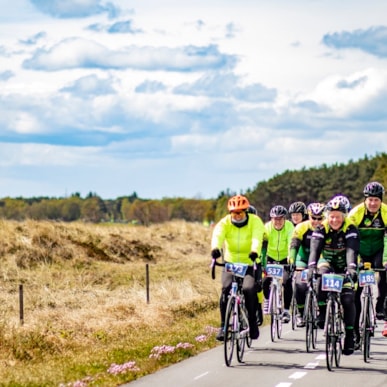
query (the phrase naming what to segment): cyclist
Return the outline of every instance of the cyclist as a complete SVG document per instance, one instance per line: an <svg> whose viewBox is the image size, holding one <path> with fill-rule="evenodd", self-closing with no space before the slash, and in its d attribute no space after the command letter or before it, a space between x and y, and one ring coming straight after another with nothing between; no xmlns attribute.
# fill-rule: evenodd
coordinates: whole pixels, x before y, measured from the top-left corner
<svg viewBox="0 0 387 387"><path fill-rule="evenodd" d="M307 209L306 204L300 201L296 201L291 204L288 211L290 215L290 219L294 226L308 219Z"/></svg>
<svg viewBox="0 0 387 387"><path fill-rule="evenodd" d="M257 320L258 326L262 325L263 321L262 302L262 291L261 287L262 277L257 279L258 284L259 282L257 298L258 296L257 316ZM258 215L258 213L256 209L251 203L246 211L248 214L257 215Z"/></svg>
<svg viewBox="0 0 387 387"><path fill-rule="evenodd" d="M364 202L353 208L349 215L350 220L358 227L360 236L360 248L359 252L361 263L366 262L370 262L374 268L387 268L387 205L382 202L384 194L384 186L378 182L374 181L365 185L363 192L365 197ZM377 319L387 321L386 279L386 271L379 272L378 287L378 295L376 303L376 315ZM361 311L361 297L362 287L358 287L355 299L357 311L356 316L356 330L358 334L359 319ZM383 336L387 336L387 326L385 326L382 332Z"/></svg>
<svg viewBox="0 0 387 387"><path fill-rule="evenodd" d="M227 205L229 213L218 222L214 228L212 236L211 247L211 254L212 258L216 259L222 256L221 249L223 248L225 262L238 263L244 263L249 265L246 275L243 280L243 291L245 296L250 328L250 335L253 340L259 338L259 329L257 323L257 306L258 302L257 295L258 288L261 284L262 272L260 259L264 229L264 222L256 215L245 212L250 206L248 199L242 195L237 195L230 198ZM228 296L230 292L232 280L232 274L223 270L222 275L222 290L220 301L221 328L218 333L217 340L224 341L224 333L223 329L225 321L225 316ZM257 269L254 274L253 262L256 262Z"/></svg>
<svg viewBox="0 0 387 387"><path fill-rule="evenodd" d="M287 324L290 320L290 315L289 311L292 295L292 285L288 263L288 258L289 248L294 227L292 223L286 219L288 212L284 206L280 205L276 205L270 209L270 220L265 225L265 230L264 239L262 247L262 256L263 266L265 267L267 263L273 264L272 263L285 265L283 282L284 292L284 309L282 317L282 321ZM268 303L270 292L271 277L265 277L262 284L264 297L264 313L268 314Z"/></svg>
<svg viewBox="0 0 387 387"><path fill-rule="evenodd" d="M296 269L295 273L296 277L295 292L296 301L298 306L297 327L305 327L304 314L304 310L307 288L308 288L307 283L301 281L301 270L308 268L308 263L310 248L310 242L311 236L316 227L322 223L325 207L324 203L313 202L308 205L307 210L309 217L309 219L296 225L293 234L290 246L289 257L289 262L292 266L295 265Z"/></svg>
<svg viewBox="0 0 387 387"><path fill-rule="evenodd" d="M351 282L357 282L357 264L356 262L359 249L359 233L357 228L347 217L347 207L341 202L340 198L334 198L326 204L326 217L320 226L318 226L312 234L310 245L310 251L308 265L309 270L308 275L310 279L317 267L319 274L332 272L344 274L346 270L349 275L350 279L346 278L343 287L341 294L341 300L344 312L345 338L343 352L346 356L354 353L354 328L356 311L354 301L354 293ZM326 308L327 293L321 290L321 278L318 278L317 296L319 308L318 324L320 328L324 327Z"/></svg>

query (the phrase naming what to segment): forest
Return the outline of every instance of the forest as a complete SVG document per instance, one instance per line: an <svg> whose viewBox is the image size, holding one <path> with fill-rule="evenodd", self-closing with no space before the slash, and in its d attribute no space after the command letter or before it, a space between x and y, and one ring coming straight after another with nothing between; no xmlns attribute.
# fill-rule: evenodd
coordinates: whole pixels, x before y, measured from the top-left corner
<svg viewBox="0 0 387 387"><path fill-rule="evenodd" d="M266 181L258 182L256 186L243 192L232 192L228 188L218 194L218 198L210 199L164 198L159 200L139 198L135 192L127 196L107 200L91 192L83 199L78 192L63 198L40 197L26 198L19 197L15 198L7 197L0 199L0 218L4 219L21 220L29 219L36 220L52 220L68 222L79 221L95 223L107 222L118 223L128 223L146 225L180 219L191 222L204 222L209 224L218 221L227 212L226 205L229 197L238 193L246 195L257 210L262 219L267 220L270 209L273 205L281 204L287 207L294 201L302 201L307 204L314 201L325 202L336 193L346 194L354 206L363 199L363 188L369 181L378 181L387 187L387 153L380 153L372 157L366 156L356 161L351 160L347 163L336 164L291 171L289 170L275 176Z"/></svg>

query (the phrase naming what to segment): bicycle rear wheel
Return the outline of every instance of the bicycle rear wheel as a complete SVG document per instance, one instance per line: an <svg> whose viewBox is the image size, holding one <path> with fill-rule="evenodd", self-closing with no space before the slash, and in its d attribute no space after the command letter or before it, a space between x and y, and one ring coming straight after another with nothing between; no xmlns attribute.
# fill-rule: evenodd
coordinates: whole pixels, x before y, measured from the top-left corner
<svg viewBox="0 0 387 387"><path fill-rule="evenodd" d="M237 325L237 321L235 321L237 317L234 310L235 306L236 299L233 297L229 297L227 305L225 320L224 335L224 352L225 362L227 366L231 365L234 350L235 338L235 328Z"/></svg>
<svg viewBox="0 0 387 387"><path fill-rule="evenodd" d="M294 294L293 294L290 307L291 318L291 322L292 330L295 330L298 310L297 303Z"/></svg>
<svg viewBox="0 0 387 387"><path fill-rule="evenodd" d="M327 309L326 314L327 312L326 321L326 332L325 330L326 338L326 363L328 371L332 371L336 348L336 338L334 330L334 316L332 302L328 301Z"/></svg>
<svg viewBox="0 0 387 387"><path fill-rule="evenodd" d="M283 305L282 296L282 287L276 289L279 293L279 298L280 299L279 304L277 303L276 323L277 338L280 339L282 334L282 308L281 306Z"/></svg>
<svg viewBox="0 0 387 387"><path fill-rule="evenodd" d="M249 326L247 318L247 314L245 312L244 308L239 305L238 306L238 313L239 325L238 323L239 330L240 331L236 332L237 338L236 342L237 352L237 358L240 363L244 362L243 361L243 357L247 340L249 334L248 329L249 331Z"/></svg>

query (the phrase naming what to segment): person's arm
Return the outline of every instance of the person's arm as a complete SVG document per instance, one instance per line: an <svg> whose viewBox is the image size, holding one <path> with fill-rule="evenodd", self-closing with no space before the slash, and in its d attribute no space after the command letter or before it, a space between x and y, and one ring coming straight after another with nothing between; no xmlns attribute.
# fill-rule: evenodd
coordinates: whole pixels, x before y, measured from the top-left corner
<svg viewBox="0 0 387 387"><path fill-rule="evenodd" d="M312 234L311 238L310 247L310 251L308 263L308 267L311 268L316 268L320 256L322 252L325 241L325 231L323 227L324 226L320 226L316 228Z"/></svg>
<svg viewBox="0 0 387 387"><path fill-rule="evenodd" d="M353 225L352 225L348 227L346 234L347 247L346 248L346 257L347 269L356 269L357 267L357 259L359 251L360 243L360 239L358 229Z"/></svg>

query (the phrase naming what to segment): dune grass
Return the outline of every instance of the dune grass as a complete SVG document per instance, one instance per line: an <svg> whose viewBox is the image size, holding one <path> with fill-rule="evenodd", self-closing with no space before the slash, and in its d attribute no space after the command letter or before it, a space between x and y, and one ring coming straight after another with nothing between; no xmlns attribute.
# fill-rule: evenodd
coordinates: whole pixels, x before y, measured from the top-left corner
<svg viewBox="0 0 387 387"><path fill-rule="evenodd" d="M147 227L109 224L102 225L33 221L17 222L1 220L0 225L0 375L0 386L118 386L217 345L214 333L219 322L218 304L220 288L219 277L213 282L209 270L209 248L211 229L198 224L175 222ZM20 319L20 285L23 289L24 319ZM146 266L149 271L149 304L146 289Z"/></svg>

